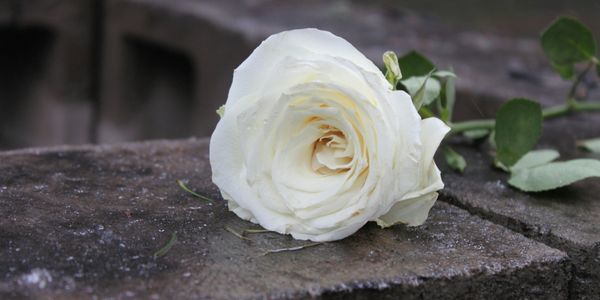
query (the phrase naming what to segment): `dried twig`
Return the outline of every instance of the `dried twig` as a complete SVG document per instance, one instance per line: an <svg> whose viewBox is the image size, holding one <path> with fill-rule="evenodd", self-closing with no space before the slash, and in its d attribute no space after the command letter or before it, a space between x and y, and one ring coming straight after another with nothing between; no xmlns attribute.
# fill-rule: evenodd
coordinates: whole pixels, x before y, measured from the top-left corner
<svg viewBox="0 0 600 300"><path fill-rule="evenodd" d="M250 240L250 239L244 236L238 232L231 228L227 226L225 226L225 228L226 230L234 235L239 238L245 240Z"/></svg>
<svg viewBox="0 0 600 300"><path fill-rule="evenodd" d="M262 255L265 255L282 252L293 251L301 250L307 248L317 246L323 244L325 244L321 242L316 242L318 243L313 243L299 246L287 248L273 249L265 251L266 252Z"/></svg>
<svg viewBox="0 0 600 300"><path fill-rule="evenodd" d="M264 229L244 229L242 232L243 234L246 233L254 234L255 233L267 233L272 232L272 231Z"/></svg>

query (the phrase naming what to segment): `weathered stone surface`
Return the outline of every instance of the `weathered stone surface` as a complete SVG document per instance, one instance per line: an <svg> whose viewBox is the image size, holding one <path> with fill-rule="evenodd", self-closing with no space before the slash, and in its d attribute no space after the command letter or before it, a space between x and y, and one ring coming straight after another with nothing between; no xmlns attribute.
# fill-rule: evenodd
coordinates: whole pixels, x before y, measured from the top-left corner
<svg viewBox="0 0 600 300"><path fill-rule="evenodd" d="M456 149L465 156L469 165L464 174L460 175L450 171L444 173L446 188L442 191L443 199L509 228L554 247L564 250L569 254L575 267L573 281L570 286L572 299L598 299L600 295L600 202L598 198L600 191L600 181L596 179L588 179L570 186L553 191L540 193L525 193L517 191L506 184L508 175L492 168L492 158L485 150L466 145L460 146L456 145ZM568 118L553 120L547 123L540 148L551 148L558 149L564 158L583 157L600 158L597 154L591 154L576 149L576 140L600 136L600 129L595 125L600 123L600 118L589 115L578 115Z"/></svg>
<svg viewBox="0 0 600 300"><path fill-rule="evenodd" d="M265 250L306 244L286 236L270 233L249 235L250 241L242 240L227 231L226 226L239 230L256 226L241 220L227 210L210 178L211 174L207 159L207 139L179 141L162 141L112 146L35 149L0 153L0 298L141 298L160 299L219 298L350 298L457 299L491 298L566 299L570 267L564 253L529 239L443 202L436 204L426 224L415 228L399 226L384 230L370 224L348 239L298 251L263 255ZM194 198L176 186L175 179L188 180L190 187L214 199L212 203ZM154 259L153 255L169 238L176 231L178 240L165 256Z"/></svg>

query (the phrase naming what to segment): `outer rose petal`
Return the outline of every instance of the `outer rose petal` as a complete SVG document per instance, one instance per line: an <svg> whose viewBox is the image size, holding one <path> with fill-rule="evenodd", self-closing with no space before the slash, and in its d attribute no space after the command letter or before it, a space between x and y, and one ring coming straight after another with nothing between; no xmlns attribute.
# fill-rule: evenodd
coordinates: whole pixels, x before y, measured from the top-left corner
<svg viewBox="0 0 600 300"><path fill-rule="evenodd" d="M442 140L450 128L437 118L429 118L421 121L421 127L422 155L419 164L421 168L419 176L420 183L417 190L406 195L392 206L389 211L376 220L381 227L387 227L399 223L403 223L412 226L416 226L420 225L426 220L429 210L433 205L438 195L435 191L442 189L444 185L441 179L441 175L439 170L435 164L433 157Z"/></svg>
<svg viewBox="0 0 600 300"><path fill-rule="evenodd" d="M229 201L229 206L232 211L237 214L240 218L260 223L264 228L282 233L286 233L287 227L295 222L293 219L269 210L261 206L260 201L256 201L255 197L255 193L248 185L243 177L246 171L245 163L243 160L244 156L239 145L239 133L235 125L235 116L231 113L226 112L223 119L219 122L211 138L209 146L209 158L212 170L212 180L219 188L224 199Z"/></svg>
<svg viewBox="0 0 600 300"><path fill-rule="evenodd" d="M287 57L302 57L309 53L316 53L320 55L326 55L343 58L353 63L366 71L378 74L382 73L374 64L347 41L329 32L311 28L286 31L272 35L260 44L244 62L235 70L233 80L227 100L226 107L232 105L242 97L248 94L261 90L264 85L268 84L267 79L275 67L275 63L280 61Z"/></svg>
<svg viewBox="0 0 600 300"><path fill-rule="evenodd" d="M384 228L400 223L406 224L410 226L417 226L423 224L427 218L429 211L435 202L438 196L438 193L434 192L422 196L406 200L400 201L393 205L391 209L387 213L376 220L378 225Z"/></svg>
<svg viewBox="0 0 600 300"><path fill-rule="evenodd" d="M436 151L447 132L449 132L450 128L437 118L428 118L421 121L421 131L420 136L422 144L422 153L419 165L421 167L419 179L420 178L419 189L406 195L403 199L415 198L428 193L443 189L444 185L442 181L440 172L433 159Z"/></svg>

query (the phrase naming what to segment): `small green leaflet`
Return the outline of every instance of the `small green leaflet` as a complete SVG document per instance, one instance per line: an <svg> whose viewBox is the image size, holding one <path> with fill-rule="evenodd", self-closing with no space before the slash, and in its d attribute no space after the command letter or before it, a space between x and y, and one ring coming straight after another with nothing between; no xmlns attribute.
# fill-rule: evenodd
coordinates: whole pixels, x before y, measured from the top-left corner
<svg viewBox="0 0 600 300"><path fill-rule="evenodd" d="M431 75L425 76L411 77L399 82L406 88L408 93L412 96L415 106L418 110L422 106L428 105L431 103L439 96L441 88L440 82L436 79L431 77Z"/></svg>
<svg viewBox="0 0 600 300"><path fill-rule="evenodd" d="M496 117L495 130L495 142L497 150L497 160L505 166L510 168L513 165L536 145L542 131L542 111L539 103L525 99L513 99L504 104L499 110Z"/></svg>
<svg viewBox="0 0 600 300"><path fill-rule="evenodd" d="M403 78L408 78L416 76L425 76L435 69L435 67L431 61L421 54L415 51L411 51L398 59L399 66L402 71Z"/></svg>
<svg viewBox="0 0 600 300"><path fill-rule="evenodd" d="M595 153L600 153L600 138L593 138L595 139L582 140L577 142L577 145L581 148L590 152Z"/></svg>
<svg viewBox="0 0 600 300"><path fill-rule="evenodd" d="M596 53L596 43L590 30L577 20L569 17L560 17L554 22L542 33L541 40L542 48L553 64L563 66L570 65L592 59Z"/></svg>
<svg viewBox="0 0 600 300"><path fill-rule="evenodd" d="M544 150L535 150L529 152L525 155L516 163L510 168L510 172L517 172L517 171L534 167L546 164L556 159L561 155L555 150L548 149Z"/></svg>
<svg viewBox="0 0 600 300"><path fill-rule="evenodd" d="M577 159L573 160L560 162L553 162L530 168L522 169L516 171L512 173L508 183L512 186L526 192L538 192L550 190L568 185L581 180L592 177L600 177L600 161L592 159Z"/></svg>
<svg viewBox="0 0 600 300"><path fill-rule="evenodd" d="M467 165L465 160L462 155L461 155L448 146L446 146L442 148L443 155L448 165L454 170L462 173Z"/></svg>

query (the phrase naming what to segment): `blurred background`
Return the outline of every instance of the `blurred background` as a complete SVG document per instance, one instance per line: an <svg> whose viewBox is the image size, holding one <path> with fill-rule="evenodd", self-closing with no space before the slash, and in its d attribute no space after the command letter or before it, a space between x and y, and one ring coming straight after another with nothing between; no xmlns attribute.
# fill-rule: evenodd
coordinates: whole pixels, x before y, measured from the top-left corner
<svg viewBox="0 0 600 300"><path fill-rule="evenodd" d="M458 118L491 116L503 100L519 96L533 98L547 105L562 101L568 85L552 72L540 49L537 36L559 14L579 17L600 38L600 0L560 1L556 0L486 1L463 0L447 1L410 0L406 1L381 0L377 1L339 0L328 1L236 0L0 0L0 150L62 144L103 143L210 135L218 119L215 110L225 102L233 71L265 37L273 33L292 28L316 27L346 38L379 65L383 50L393 50L401 54L415 49L427 55L441 68L453 68L458 75Z"/></svg>

